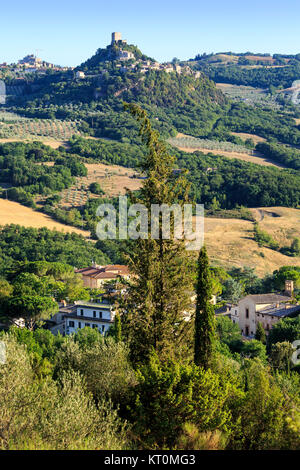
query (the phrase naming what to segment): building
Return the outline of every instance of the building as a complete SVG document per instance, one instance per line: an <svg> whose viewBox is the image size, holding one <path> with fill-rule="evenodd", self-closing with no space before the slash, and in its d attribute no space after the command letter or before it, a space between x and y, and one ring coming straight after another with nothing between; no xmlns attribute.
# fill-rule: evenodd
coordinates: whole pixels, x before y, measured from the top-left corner
<svg viewBox="0 0 300 470"><path fill-rule="evenodd" d="M122 40L122 36L120 32L113 32L112 35L111 45L115 44L116 43L120 43L127 44L127 41L126 40Z"/></svg>
<svg viewBox="0 0 300 470"><path fill-rule="evenodd" d="M75 75L77 79L84 79L85 77L85 73L82 71L77 71Z"/></svg>
<svg viewBox="0 0 300 470"><path fill-rule="evenodd" d="M293 292L293 281L286 281L284 294L271 293L265 294L248 295L240 300L237 305L232 305L230 313L230 318L234 323L238 323L242 334L247 337L251 337L255 336L258 322L262 323L262 325L267 333L273 325L283 318L297 312L297 308L300 313L300 306L293 307L291 304Z"/></svg>
<svg viewBox="0 0 300 470"><path fill-rule="evenodd" d="M75 270L75 272L82 275L83 280L85 287L92 288L100 288L106 283L111 281L116 280L120 277L126 279L130 279L130 275L128 267L123 265L115 265L99 266L95 264L89 267Z"/></svg>
<svg viewBox="0 0 300 470"><path fill-rule="evenodd" d="M67 306L61 306L58 313L53 316L47 323L48 328L55 336L59 333L64 336L76 333L77 330L86 327L97 329L101 334L105 335L114 321L115 313L113 304L106 302L96 302L76 301L75 304Z"/></svg>
<svg viewBox="0 0 300 470"><path fill-rule="evenodd" d="M121 60L128 60L135 59L135 57L133 53L129 51L121 50L120 50L118 54L118 58Z"/></svg>

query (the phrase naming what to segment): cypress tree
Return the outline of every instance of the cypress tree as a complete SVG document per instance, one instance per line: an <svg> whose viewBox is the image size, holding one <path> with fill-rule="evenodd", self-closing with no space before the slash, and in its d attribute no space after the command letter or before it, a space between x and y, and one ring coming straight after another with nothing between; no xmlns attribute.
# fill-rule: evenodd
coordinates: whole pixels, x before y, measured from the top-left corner
<svg viewBox="0 0 300 470"><path fill-rule="evenodd" d="M266 334L264 329L261 323L259 322L258 321L255 337L255 339L262 342L264 344L266 344Z"/></svg>
<svg viewBox="0 0 300 470"><path fill-rule="evenodd" d="M151 352L155 350L161 358L177 356L187 345L192 346L191 322L185 321L184 312L191 311L192 305L191 299L192 285L191 252L186 250L184 240L174 240L173 232L174 222L172 226L170 239L164 239L162 233L162 220L160 215L159 224L159 235L157 239L151 238L150 216L148 218L148 239L137 239L132 243L128 263L130 269L133 274L129 294L124 306L122 318L122 330L129 340L132 362L147 362ZM137 120L140 124L140 134L147 151L140 165L141 169L146 176L138 197L130 193L131 202L142 203L151 215L151 204L166 204L170 207L174 202L183 205L188 199L189 186L184 174L177 178L173 175L174 157L169 155L164 144L160 139L158 132L152 130L150 122L144 110L133 104L124 105Z"/></svg>
<svg viewBox="0 0 300 470"><path fill-rule="evenodd" d="M212 283L207 252L205 247L202 247L199 253L198 262L197 295L195 321L194 352L194 361L196 365L204 367L206 369L210 366L214 349L215 331L215 317L213 305L211 304L212 292Z"/></svg>
<svg viewBox="0 0 300 470"><path fill-rule="evenodd" d="M114 321L114 335L116 342L120 342L122 341L122 337L121 322L120 315L117 313L116 313Z"/></svg>

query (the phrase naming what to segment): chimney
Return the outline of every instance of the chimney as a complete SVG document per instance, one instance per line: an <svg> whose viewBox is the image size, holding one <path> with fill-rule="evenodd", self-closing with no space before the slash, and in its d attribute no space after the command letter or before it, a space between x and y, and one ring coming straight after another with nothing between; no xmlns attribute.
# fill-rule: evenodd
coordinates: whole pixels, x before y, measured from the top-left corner
<svg viewBox="0 0 300 470"><path fill-rule="evenodd" d="M294 281L292 280L286 280L285 283L285 293L286 295L291 297L293 296L294 288Z"/></svg>

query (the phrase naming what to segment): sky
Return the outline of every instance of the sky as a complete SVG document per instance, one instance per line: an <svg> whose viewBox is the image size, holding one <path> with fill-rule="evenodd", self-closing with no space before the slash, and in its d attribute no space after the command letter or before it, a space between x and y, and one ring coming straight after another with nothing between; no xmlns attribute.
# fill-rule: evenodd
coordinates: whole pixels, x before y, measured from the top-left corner
<svg viewBox="0 0 300 470"><path fill-rule="evenodd" d="M0 0L0 62L15 62L31 52L43 59L58 65L73 66L78 65L94 54L98 48L106 47L111 41L111 32L115 31L122 32L122 39L127 39L128 43L137 45L145 54L162 62L171 60L175 57L184 60L195 57L198 53L222 52L226 51L241 52L261 52L295 54L300 52L300 0L254 0L250 1L236 0L115 0L111 1L95 0L20 0L8 1Z"/></svg>

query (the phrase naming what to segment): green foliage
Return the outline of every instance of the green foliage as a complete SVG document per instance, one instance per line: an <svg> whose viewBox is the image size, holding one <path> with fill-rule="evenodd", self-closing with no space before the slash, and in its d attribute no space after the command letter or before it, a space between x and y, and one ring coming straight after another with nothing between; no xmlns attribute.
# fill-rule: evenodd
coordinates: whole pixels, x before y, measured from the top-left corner
<svg viewBox="0 0 300 470"><path fill-rule="evenodd" d="M260 321L259 323L258 321L255 335L255 339L262 342L264 344L266 344L266 334L264 329Z"/></svg>
<svg viewBox="0 0 300 470"><path fill-rule="evenodd" d="M16 144L0 144L0 160L1 182L14 186L5 192L5 196L13 200L33 206L32 195L37 194L48 194L54 191L60 191L70 186L74 181L74 176L84 176L88 173L85 167L75 156L69 156L59 155L57 150L55 154L45 146L41 147L39 143L35 144L18 143ZM42 164L51 157L55 159L55 164L52 166Z"/></svg>
<svg viewBox="0 0 300 470"><path fill-rule="evenodd" d="M237 84L238 85L243 85L256 87L267 88L271 85L276 87L281 86L284 88L290 87L293 81L299 79L300 69L300 64L298 63L292 66L278 67L242 68L237 65L220 66L216 67L212 66L205 68L205 71L211 79L216 82Z"/></svg>
<svg viewBox="0 0 300 470"><path fill-rule="evenodd" d="M61 375L63 371L78 371L84 377L87 389L97 401L107 400L111 399L116 404L122 404L129 392L129 389L135 385L136 381L134 373L128 359L128 348L124 343L115 341L110 337L104 339L101 333L90 328L85 328L76 333L75 338L69 338L62 346L57 356L56 367L56 374Z"/></svg>
<svg viewBox="0 0 300 470"><path fill-rule="evenodd" d="M257 144L256 149L271 160L278 162L282 164L287 167L294 168L292 169L300 170L300 152L298 149L282 145L277 143L272 142L262 142Z"/></svg>
<svg viewBox="0 0 300 470"><path fill-rule="evenodd" d="M104 192L101 187L99 183L95 182L90 184L90 188L89 188L92 193L99 195L103 195L104 193Z"/></svg>
<svg viewBox="0 0 300 470"><path fill-rule="evenodd" d="M189 422L195 424L201 433L217 429L228 431L231 425L231 415L227 405L230 395L233 391L230 386L210 370L205 371L197 366L185 366L177 362L162 363L154 353L150 358L149 364L138 369L137 374L138 384L135 389L135 393L131 396L130 409L129 415L133 423L133 431L142 441L142 447L172 449L176 440L181 434L182 427L185 422Z"/></svg>
<svg viewBox="0 0 300 470"><path fill-rule="evenodd" d="M229 346L234 342L241 341L242 338L239 326L237 323L233 323L230 318L223 316L218 316L216 322L216 328L217 334L221 342L224 343Z"/></svg>
<svg viewBox="0 0 300 470"><path fill-rule="evenodd" d="M244 291L243 286L239 280L236 280L232 278L228 279L224 282L222 295L225 299L234 303L237 303L243 295Z"/></svg>
<svg viewBox="0 0 300 470"><path fill-rule="evenodd" d="M260 229L258 223L254 223L254 238L260 247L264 246L276 250L278 250L279 247L278 242L275 241L267 232Z"/></svg>
<svg viewBox="0 0 300 470"><path fill-rule="evenodd" d="M294 318L285 318L281 320L273 326L269 333L267 340L268 351L271 351L272 346L278 343L287 342L292 343L300 338L300 317L299 315Z"/></svg>
<svg viewBox="0 0 300 470"><path fill-rule="evenodd" d="M18 343L11 335L5 335L2 339L6 343L7 353L7 361L0 369L0 426L1 430L0 443L0 449L6 450L42 449L46 450L91 449L123 449L126 445L126 436L124 426L111 406L109 402L100 401L97 406L93 401L91 396L86 390L84 382L78 373L71 372L62 374L56 382L50 378L38 380L34 377L33 369L26 348Z"/></svg>
<svg viewBox="0 0 300 470"><path fill-rule="evenodd" d="M285 370L289 373L291 366L291 358L293 354L294 350L292 344L287 341L279 342L272 345L270 355L270 362L272 366L276 369Z"/></svg>
<svg viewBox="0 0 300 470"><path fill-rule="evenodd" d="M256 450L295 449L299 447L299 427L297 427L297 421L299 417L298 411L293 407L297 402L292 402L288 399L286 394L282 392L271 375L259 360L251 361L246 361L244 370L246 391L244 398L235 404L233 411L234 418L239 416L239 429L231 437L230 442L228 447L233 449Z"/></svg>
<svg viewBox="0 0 300 470"><path fill-rule="evenodd" d="M32 228L27 228L16 225L5 225L0 231L0 274L5 274L6 270L15 269L19 262L25 263L29 259L32 261L39 261L46 260L49 262L55 262L57 261L78 267L85 267L94 261L101 265L109 264L110 260L108 256L94 246L94 244L85 240L82 236L74 233L64 233L43 228L38 229Z"/></svg>
<svg viewBox="0 0 300 470"><path fill-rule="evenodd" d="M134 275L131 279L129 293L122 308L124 312L122 316L124 337L129 339L132 359L135 363L147 361L148 356L153 349L166 357L179 355L182 348L192 341L189 321L185 321L184 312L189 312L191 308L192 274L192 261L186 249L184 240L175 240L172 228L169 239L163 237L161 217L158 222L158 237L138 238L132 246L128 260L129 268ZM175 159L168 152L164 144L160 141L158 132L152 130L151 125L146 113L139 107L135 105L125 105L141 125L141 134L142 140L147 147L147 151L141 163L141 168L147 177L143 182L143 186L137 196L131 195L131 202L142 203L147 209L151 211L151 204L170 204L176 203L183 204L187 199L187 182L184 176L174 179L172 170Z"/></svg>
<svg viewBox="0 0 300 470"><path fill-rule="evenodd" d="M202 247L199 253L198 262L198 273L196 293L197 295L195 319L195 328L194 361L196 365L201 366L206 369L211 365L215 339L215 319L214 308L211 303L212 293L212 284L209 269L209 263L206 248Z"/></svg>

